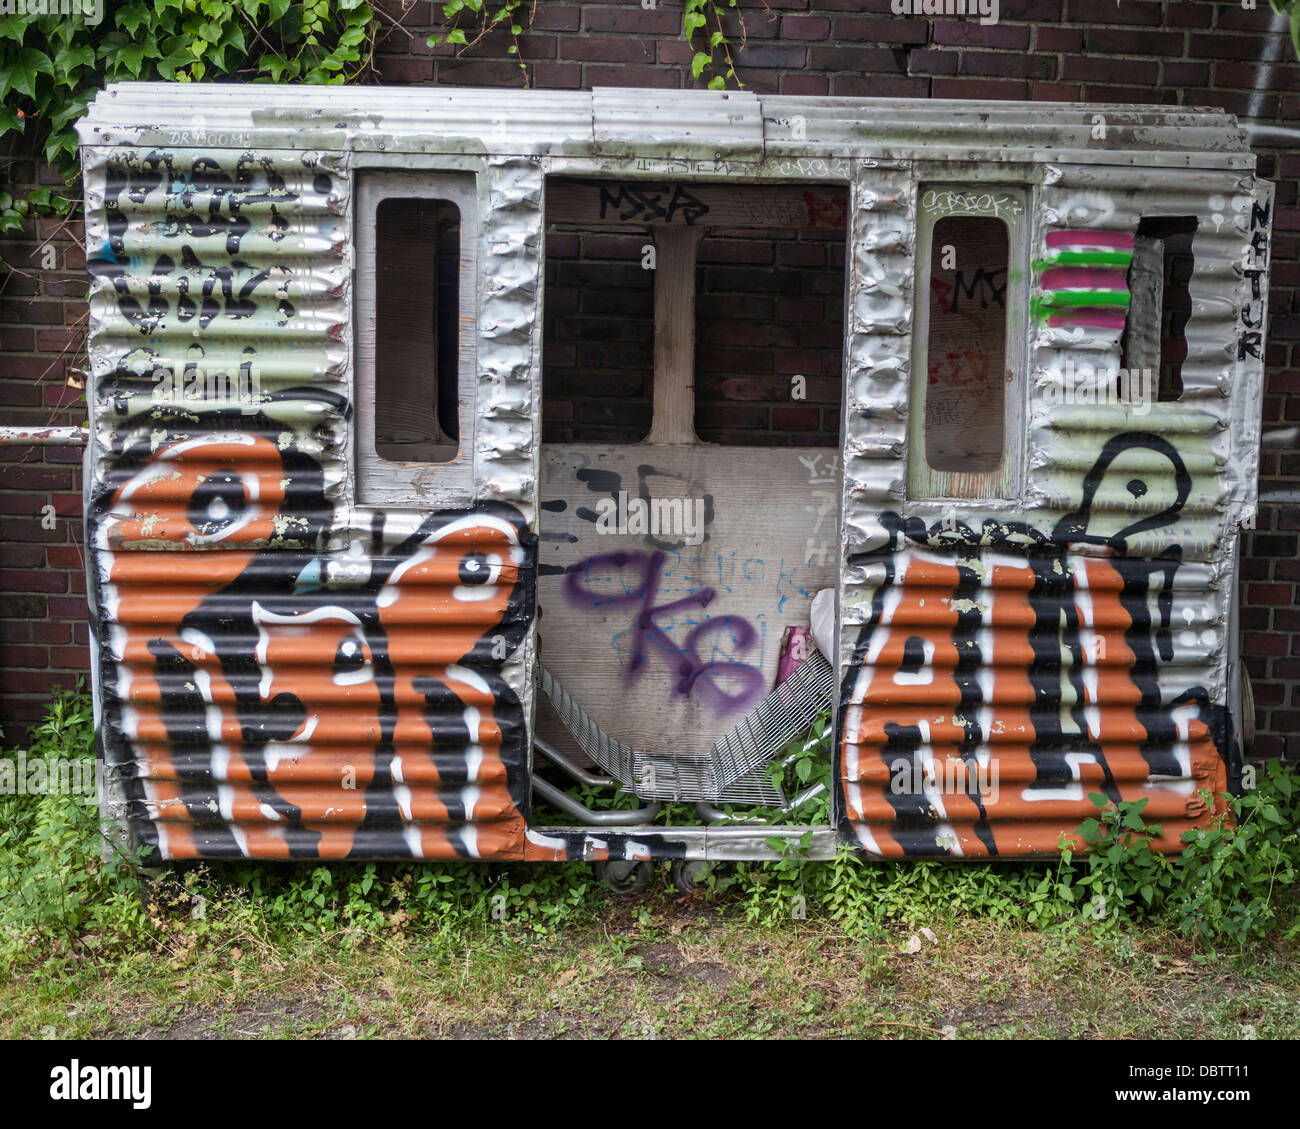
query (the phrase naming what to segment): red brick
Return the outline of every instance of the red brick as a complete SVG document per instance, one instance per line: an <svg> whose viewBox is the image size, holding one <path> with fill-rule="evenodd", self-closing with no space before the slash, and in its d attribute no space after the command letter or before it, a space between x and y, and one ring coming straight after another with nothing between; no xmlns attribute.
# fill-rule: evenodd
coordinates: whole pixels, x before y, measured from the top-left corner
<svg viewBox="0 0 1300 1129"><path fill-rule="evenodd" d="M1156 84L1158 76L1159 63L1153 60L1119 59L1101 58L1089 55L1067 57L1063 59L1061 77L1067 80L1077 80L1087 82L1115 82Z"/></svg>
<svg viewBox="0 0 1300 1129"><path fill-rule="evenodd" d="M1148 29L1127 29L1096 27L1088 27L1085 34L1087 51L1091 54L1126 55L1146 56L1151 55L1179 56L1183 54L1185 36L1180 32L1154 32Z"/></svg>
<svg viewBox="0 0 1300 1129"><path fill-rule="evenodd" d="M656 9L642 9L639 3L624 2L616 6L604 7L587 6L585 10L585 32L623 32L645 37L680 34L682 30L682 16L680 7L673 11L666 6Z"/></svg>
<svg viewBox="0 0 1300 1129"><path fill-rule="evenodd" d="M80 620L88 619L88 607L84 598L70 597L49 597L47 601L48 605L48 614L55 619Z"/></svg>
<svg viewBox="0 0 1300 1129"><path fill-rule="evenodd" d="M1189 37L1188 54L1190 58L1214 60L1235 59L1255 61L1262 57L1266 48L1264 37L1252 35L1226 35L1219 32L1205 34L1193 32Z"/></svg>
<svg viewBox="0 0 1300 1129"><path fill-rule="evenodd" d="M31 625L27 620L0 619L0 644L25 643L31 639ZM0 660L3 656L3 651L0 649Z"/></svg>
<svg viewBox="0 0 1300 1129"><path fill-rule="evenodd" d="M804 72L783 75L781 79L780 93L790 95L813 96L827 95L829 88L827 76Z"/></svg>
<svg viewBox="0 0 1300 1129"><path fill-rule="evenodd" d="M1210 82L1210 66L1204 63L1167 60L1162 65L1162 80L1163 84L1194 88L1201 88Z"/></svg>
<svg viewBox="0 0 1300 1129"><path fill-rule="evenodd" d="M34 642L53 643L67 643L72 637L72 626L66 622L45 621L30 623L30 630L31 638Z"/></svg>
<svg viewBox="0 0 1300 1129"><path fill-rule="evenodd" d="M1283 584L1261 584L1257 583L1246 586L1246 597L1249 603L1278 606L1288 605L1292 603L1294 595L1294 589L1291 585Z"/></svg>
<svg viewBox="0 0 1300 1129"><path fill-rule="evenodd" d="M1243 654L1282 656L1287 654L1287 641L1285 637L1280 635L1260 633L1244 633L1242 640L1242 650Z"/></svg>
<svg viewBox="0 0 1300 1129"><path fill-rule="evenodd" d="M962 52L959 72L963 75L983 75L1014 78L1052 79L1056 74L1056 59L1052 56L1005 52L976 52L967 50Z"/></svg>
<svg viewBox="0 0 1300 1129"><path fill-rule="evenodd" d="M1029 44L1030 28L1026 26L996 25L983 25L973 20L936 20L933 29L933 43L941 45L949 45L1026 50Z"/></svg>
<svg viewBox="0 0 1300 1129"><path fill-rule="evenodd" d="M932 83L932 98L1011 100L1026 100L1028 92L1027 85L1024 81L1001 81L988 79L936 77Z"/></svg>
<svg viewBox="0 0 1300 1129"><path fill-rule="evenodd" d="M559 58L588 61L652 63L655 59L654 42L649 40L641 40L623 37L565 37L559 47ZM675 60L689 62L693 51L680 40L668 41L677 46L686 58Z"/></svg>
<svg viewBox="0 0 1300 1129"><path fill-rule="evenodd" d="M576 5L566 5L553 3L549 1L539 4L533 17L531 28L560 31L577 31L579 27L581 8Z"/></svg>
<svg viewBox="0 0 1300 1129"><path fill-rule="evenodd" d="M0 651L0 662L7 668L44 668L49 665L47 648L33 645L6 645Z"/></svg>
<svg viewBox="0 0 1300 1129"><path fill-rule="evenodd" d="M773 428L780 430L816 430L819 426L819 414L816 408L804 407L773 407L771 414Z"/></svg>
<svg viewBox="0 0 1300 1129"><path fill-rule="evenodd" d="M54 646L49 648L49 662L51 667L76 671L88 669L90 656L87 647L74 645L72 646Z"/></svg>
<svg viewBox="0 0 1300 1129"><path fill-rule="evenodd" d="M59 569L43 569L36 568L25 570L0 569L0 589L12 592L49 592L63 593L68 591L69 572Z"/></svg>
<svg viewBox="0 0 1300 1129"><path fill-rule="evenodd" d="M1156 2L1140 2L1136 0L1124 0L1122 4L1106 3L1103 8L1093 0L1070 0L1067 18L1070 22L1088 24L1094 23L1117 24L1133 24L1156 27L1163 25L1165 4ZM1001 10L1005 18L1007 4L1004 0ZM1029 6L1033 7L1033 0L1026 0Z"/></svg>
<svg viewBox="0 0 1300 1129"><path fill-rule="evenodd" d="M797 15L784 15L780 22L780 30L783 37L796 40L823 40L829 37L831 24L829 19L819 16Z"/></svg>
<svg viewBox="0 0 1300 1129"><path fill-rule="evenodd" d="M1032 82L1031 87L1031 97L1035 101L1077 102L1082 100L1081 87L1076 84L1067 84L1043 82Z"/></svg>
<svg viewBox="0 0 1300 1129"><path fill-rule="evenodd" d="M960 55L955 51L933 50L923 49L912 51L908 56L907 61L909 73L917 75L935 74L944 75L952 75L956 73Z"/></svg>
<svg viewBox="0 0 1300 1129"><path fill-rule="evenodd" d="M571 63L553 63L539 62L530 67L533 84L538 89L579 89L582 84L581 64Z"/></svg>
<svg viewBox="0 0 1300 1129"><path fill-rule="evenodd" d="M884 19L859 17L835 16L833 23L833 38L838 41L856 41L867 43L925 44L928 39L928 23L920 19L888 18Z"/></svg>
<svg viewBox="0 0 1300 1129"><path fill-rule="evenodd" d="M1081 50L1083 43L1083 31L1076 28L1056 27L1044 25L1039 25L1036 30L1035 49L1041 52L1060 52L1073 53Z"/></svg>
<svg viewBox="0 0 1300 1129"><path fill-rule="evenodd" d="M676 72L655 67L644 67L624 65L610 65L584 64L584 85L589 87L600 86L668 88L681 88L683 75L689 80L689 71Z"/></svg>

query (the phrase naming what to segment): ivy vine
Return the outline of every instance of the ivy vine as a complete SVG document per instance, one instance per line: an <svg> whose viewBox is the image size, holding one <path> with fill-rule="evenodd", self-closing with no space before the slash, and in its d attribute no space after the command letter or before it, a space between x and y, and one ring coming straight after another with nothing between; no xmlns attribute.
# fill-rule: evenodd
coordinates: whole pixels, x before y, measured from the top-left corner
<svg viewBox="0 0 1300 1129"><path fill-rule="evenodd" d="M527 69L520 55L519 39L526 27L531 26L539 0L530 0L526 13L524 0L449 0L442 5L443 16L450 24L443 32L430 35L427 40L428 45L435 48L445 43L458 46L460 55L477 45L491 32L500 29L507 31L512 40L506 52L515 57L522 74L525 87L530 85ZM472 29L468 32L461 22L468 16Z"/></svg>
<svg viewBox="0 0 1300 1129"><path fill-rule="evenodd" d="M707 50L696 48L691 63L692 78L698 81L706 70L714 72L707 82L708 90L724 89L730 79L739 88L746 86L736 72L731 43L724 29L722 0L685 0L683 25L688 44L695 48L695 33L703 31L707 36ZM725 8L736 9L738 0L726 0ZM743 18L740 22L743 48L745 41L745 28ZM710 31L710 16L714 25Z"/></svg>
<svg viewBox="0 0 1300 1129"><path fill-rule="evenodd" d="M59 194L42 185L20 194L12 187L12 167L21 156L42 156L72 187L78 175L76 123L99 88L111 81L158 79L185 82L216 78L244 81L342 83L361 76L372 66L377 18L367 0L130 0L120 3L108 0L102 21L92 24L80 15L8 14L0 20L0 237L16 232L32 214L67 214L75 208L77 193Z"/></svg>

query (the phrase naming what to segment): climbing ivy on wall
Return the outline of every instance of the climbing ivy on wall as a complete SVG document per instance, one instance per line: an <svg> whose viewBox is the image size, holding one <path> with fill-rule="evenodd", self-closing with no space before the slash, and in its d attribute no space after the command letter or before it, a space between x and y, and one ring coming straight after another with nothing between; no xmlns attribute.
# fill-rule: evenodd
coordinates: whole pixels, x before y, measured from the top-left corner
<svg viewBox="0 0 1300 1129"><path fill-rule="evenodd" d="M445 43L459 46L463 51L473 47L492 31L502 29L508 31L512 41L506 51L516 58L522 72L525 86L529 85L527 70L519 54L519 37L531 23L536 12L537 0L531 0L525 12L525 0L450 0L442 5L444 17L450 22L445 31L428 36L428 46L435 47ZM469 31L461 24L467 18L471 26Z"/></svg>
<svg viewBox="0 0 1300 1129"><path fill-rule="evenodd" d="M69 212L75 205L75 194L62 195L43 185L19 193L12 184L11 168L18 156L41 155L72 185L77 175L77 139L74 126L99 88L111 81L160 79L180 82L210 80L340 83L358 79L371 67L380 16L363 0L81 0L85 14L47 14L48 0L26 0L23 10L0 16L0 238L17 231L32 213ZM511 37L506 51L518 60L526 86L529 78L520 56L520 39L535 17L538 0L449 0L441 6L447 28L429 37L430 46L448 43L469 51L492 31L503 30ZM695 49L691 75L716 90L732 82L741 86L723 24L724 11L737 7L737 0L684 0L683 33ZM92 23L86 16L93 11L103 17Z"/></svg>
<svg viewBox="0 0 1300 1129"><path fill-rule="evenodd" d="M691 66L692 77L698 81L706 70L713 72L706 85L712 90L723 89L731 79L739 88L745 85L735 70L731 43L724 30L723 17L724 8L736 9L737 0L704 0L685 0L684 15L684 29L689 45L696 47ZM696 32L702 32L707 38L707 45L702 48L696 44ZM741 19L742 38L744 34L744 23Z"/></svg>
<svg viewBox="0 0 1300 1129"><path fill-rule="evenodd" d="M537 8L538 0L447 0L441 7L448 24L445 29L428 37L428 46L455 45L463 52L475 47L492 31L505 30L512 37L507 52L518 60L526 86L528 82L527 69L519 55L520 37L531 24ZM691 66L692 78L698 81L709 70L708 89L723 89L730 80L740 87L745 86L735 69L731 43L724 30L723 16L726 9L737 9L737 0L684 0L683 31L689 44L695 49ZM696 34L702 32L701 41L697 43Z"/></svg>
<svg viewBox="0 0 1300 1129"><path fill-rule="evenodd" d="M103 19L93 24L83 14L39 14L36 0L29 0L23 12L0 16L0 180L0 237L14 232L32 212L69 211L76 201L41 186L18 195L8 173L19 153L41 155L71 184L77 176L76 123L99 88L111 81L157 79L185 82L207 79L341 83L362 75L371 65L378 19L366 0L130 0L126 3L98 0ZM86 0L86 12L97 7Z"/></svg>

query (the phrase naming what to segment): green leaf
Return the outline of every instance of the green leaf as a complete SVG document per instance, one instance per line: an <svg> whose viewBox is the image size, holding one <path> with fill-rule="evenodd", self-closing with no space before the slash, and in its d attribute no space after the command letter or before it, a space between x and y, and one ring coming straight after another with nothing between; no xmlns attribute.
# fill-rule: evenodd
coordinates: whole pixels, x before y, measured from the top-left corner
<svg viewBox="0 0 1300 1129"><path fill-rule="evenodd" d="M25 36L29 23L28 19L15 15L11 15L0 18L0 39L15 41L21 43Z"/></svg>
<svg viewBox="0 0 1300 1129"><path fill-rule="evenodd" d="M34 97L38 75L42 73L54 77L54 67L49 58L36 48L23 47L10 54L6 61L0 65L0 100L7 99L11 92Z"/></svg>
<svg viewBox="0 0 1300 1129"><path fill-rule="evenodd" d="M702 52L697 52L693 57L691 65L692 79L698 79L704 68L710 64L711 61L710 56Z"/></svg>
<svg viewBox="0 0 1300 1129"><path fill-rule="evenodd" d="M116 61L134 77L139 77L144 60L148 57L157 58L159 53L153 43L147 41L128 44L118 50L115 54Z"/></svg>
<svg viewBox="0 0 1300 1129"><path fill-rule="evenodd" d="M117 11L115 18L117 29L133 36L142 27L149 27L154 19L154 13L150 8L139 4L131 4Z"/></svg>

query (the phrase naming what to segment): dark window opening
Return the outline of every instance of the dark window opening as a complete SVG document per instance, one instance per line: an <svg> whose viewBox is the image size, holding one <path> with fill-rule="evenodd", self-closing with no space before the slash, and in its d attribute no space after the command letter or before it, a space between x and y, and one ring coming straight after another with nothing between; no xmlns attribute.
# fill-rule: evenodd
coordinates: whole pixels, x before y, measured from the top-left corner
<svg viewBox="0 0 1300 1129"><path fill-rule="evenodd" d="M550 222L547 229L543 340L542 443L639 443L649 436L653 415L654 336L654 271L648 267L646 248L654 244L647 229L632 225L597 224L600 212L593 210L590 227L580 222ZM563 181L552 181L547 195L561 195ZM571 196L578 207L586 205L586 197Z"/></svg>
<svg viewBox="0 0 1300 1129"><path fill-rule="evenodd" d="M817 218L826 224L794 231L739 228L710 230L701 242L696 261L696 288L694 425L699 440L726 445L838 447L842 391L847 191L841 187L817 186Z"/></svg>
<svg viewBox="0 0 1300 1129"><path fill-rule="evenodd" d="M399 462L449 462L456 458L459 446L459 328L460 212L451 201L422 198L390 198L381 201L376 210L374 439L375 453L382 459Z"/></svg>
<svg viewBox="0 0 1300 1129"><path fill-rule="evenodd" d="M1009 258L1009 232L1005 220L989 216L953 215L940 218L933 225L928 281L927 366L924 425L926 461L931 469L944 472L987 473L1001 466L1005 454L1007 309L1006 304Z"/></svg>
<svg viewBox="0 0 1300 1129"><path fill-rule="evenodd" d="M1181 368L1187 356L1186 327L1192 311L1189 283L1194 271L1193 241L1198 222L1195 216L1141 218L1135 237L1133 257L1128 272L1130 304L1121 346L1121 368L1130 374L1137 370L1150 370L1156 374L1156 400L1163 403L1179 401L1183 390Z"/></svg>

